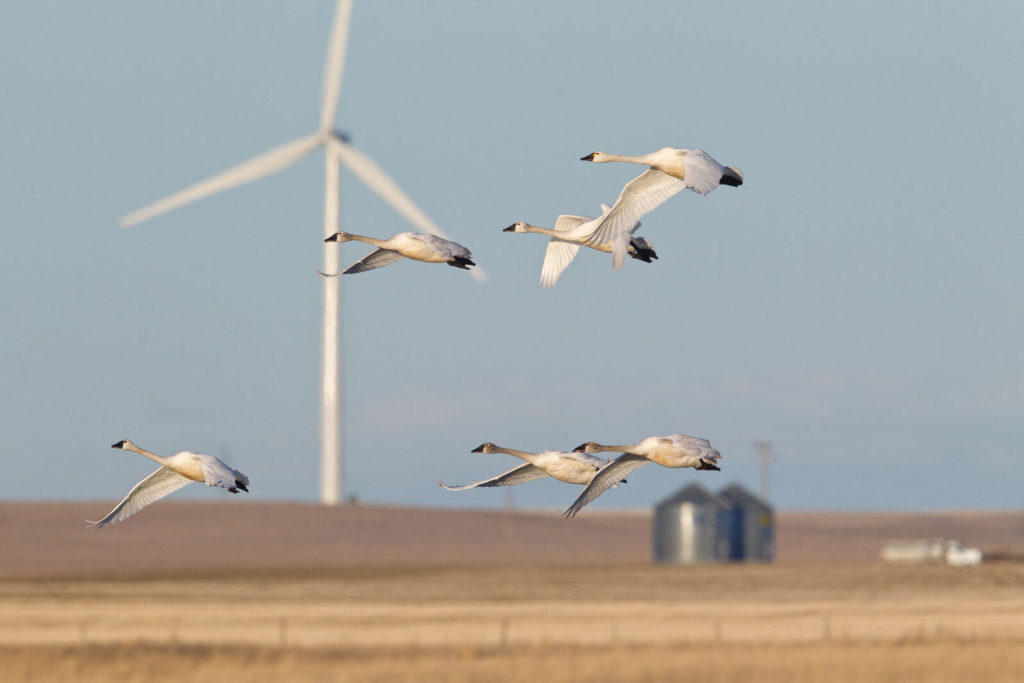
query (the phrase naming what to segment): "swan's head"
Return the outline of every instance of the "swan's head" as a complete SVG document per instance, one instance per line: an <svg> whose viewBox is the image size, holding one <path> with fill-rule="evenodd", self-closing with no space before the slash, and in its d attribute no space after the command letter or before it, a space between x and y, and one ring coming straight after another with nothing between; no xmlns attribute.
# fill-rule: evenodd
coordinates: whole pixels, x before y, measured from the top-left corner
<svg viewBox="0 0 1024 683"><path fill-rule="evenodd" d="M133 450L137 448L130 440L122 440L110 446L116 449Z"/></svg>
<svg viewBox="0 0 1024 683"><path fill-rule="evenodd" d="M600 446L595 442L587 442L580 445L573 449L574 452L582 452L589 453L600 452L601 450Z"/></svg>
<svg viewBox="0 0 1024 683"><path fill-rule="evenodd" d="M495 453L498 447L494 443L490 442L485 442L471 451L471 452L476 453Z"/></svg>
<svg viewBox="0 0 1024 683"><path fill-rule="evenodd" d="M324 240L326 242L346 242L351 240L351 236L345 232L337 232Z"/></svg>
<svg viewBox="0 0 1024 683"><path fill-rule="evenodd" d="M503 229L503 231L508 232L527 232L527 224L523 222L517 222Z"/></svg>
<svg viewBox="0 0 1024 683"><path fill-rule="evenodd" d="M610 161L607 154L601 151L597 151L580 158L580 160L594 162L598 163L602 163Z"/></svg>

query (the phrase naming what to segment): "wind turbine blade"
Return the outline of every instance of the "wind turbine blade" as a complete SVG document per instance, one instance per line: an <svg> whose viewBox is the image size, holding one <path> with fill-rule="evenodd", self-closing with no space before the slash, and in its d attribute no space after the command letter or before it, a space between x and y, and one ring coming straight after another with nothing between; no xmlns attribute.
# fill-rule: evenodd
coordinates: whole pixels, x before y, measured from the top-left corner
<svg viewBox="0 0 1024 683"><path fill-rule="evenodd" d="M129 227L163 213L223 190L238 186L275 172L293 163L323 142L320 134L314 134L275 148L265 153L241 163L172 195L143 207L122 217L119 222L122 227Z"/></svg>
<svg viewBox="0 0 1024 683"><path fill-rule="evenodd" d="M365 184L387 202L400 214L416 227L422 231L450 239L404 192L378 165L367 156L353 147L332 135L328 139L327 144L346 167L350 170ZM487 280L487 274L478 266L468 271L479 281Z"/></svg>
<svg viewBox="0 0 1024 683"><path fill-rule="evenodd" d="M321 94L322 102L320 121L320 131L332 129L335 121L342 80L352 5L351 0L338 0L336 7L323 73Z"/></svg>

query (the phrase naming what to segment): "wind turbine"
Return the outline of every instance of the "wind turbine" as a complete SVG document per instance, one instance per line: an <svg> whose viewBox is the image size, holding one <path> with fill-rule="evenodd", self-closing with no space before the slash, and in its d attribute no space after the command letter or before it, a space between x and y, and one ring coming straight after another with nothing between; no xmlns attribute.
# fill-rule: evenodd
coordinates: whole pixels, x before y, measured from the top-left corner
<svg viewBox="0 0 1024 683"><path fill-rule="evenodd" d="M349 144L346 136L333 128L341 86L346 45L352 5L351 0L338 0L336 7L322 78L320 120L318 129L312 134L287 143L234 166L176 193L129 213L120 219L121 227L129 227L218 192L232 188L274 173L292 164L319 146L325 149L325 199L323 239L332 235L339 229L339 163L344 165L412 224L425 232L447 237L375 162ZM320 498L324 505L337 505L341 496L341 457L339 355L339 278L322 278L323 294L322 337L322 373L320 394L321 446ZM323 242L323 273L338 272L338 247L336 243ZM470 272L479 280L486 279L486 274L478 268Z"/></svg>

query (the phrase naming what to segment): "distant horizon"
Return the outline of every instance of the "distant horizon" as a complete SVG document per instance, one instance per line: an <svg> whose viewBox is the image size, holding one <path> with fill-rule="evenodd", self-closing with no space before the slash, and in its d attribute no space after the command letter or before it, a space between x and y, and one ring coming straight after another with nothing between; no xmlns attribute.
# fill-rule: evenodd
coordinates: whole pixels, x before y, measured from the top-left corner
<svg viewBox="0 0 1024 683"><path fill-rule="evenodd" d="M565 507L515 506L510 508L495 506L448 505L441 503L418 504L361 500L353 502L347 501L334 506L325 506L314 500L262 499L231 500L226 498L206 499L197 497L189 498L166 498L155 505L165 506L169 503L225 506L239 504L299 505L310 507L321 507L325 510L348 507L373 507L403 509L424 509L471 512L501 513L512 512L554 514L561 515ZM948 514L963 513L1024 514L1024 508L880 508L870 509L808 508L780 508L773 505L774 513L855 515L860 514ZM75 505L116 503L120 498L42 499L0 498L0 504ZM645 514L651 513L657 502L648 507L607 505L580 513L590 515Z"/></svg>

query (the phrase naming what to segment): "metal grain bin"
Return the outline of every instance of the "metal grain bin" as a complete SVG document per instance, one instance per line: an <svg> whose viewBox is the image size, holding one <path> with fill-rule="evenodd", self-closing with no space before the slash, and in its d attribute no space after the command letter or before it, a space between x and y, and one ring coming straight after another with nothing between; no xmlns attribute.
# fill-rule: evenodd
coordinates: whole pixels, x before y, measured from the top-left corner
<svg viewBox="0 0 1024 683"><path fill-rule="evenodd" d="M774 518L772 506L757 496L738 484L733 484L722 490L717 494L720 499L734 509L738 527L732 541L730 559L741 561L771 562L774 555Z"/></svg>
<svg viewBox="0 0 1024 683"><path fill-rule="evenodd" d="M733 515L728 505L698 484L690 484L659 503L654 510L653 531L654 562L659 563L674 563L689 564L725 561L729 559L730 547L729 538L734 527Z"/></svg>

